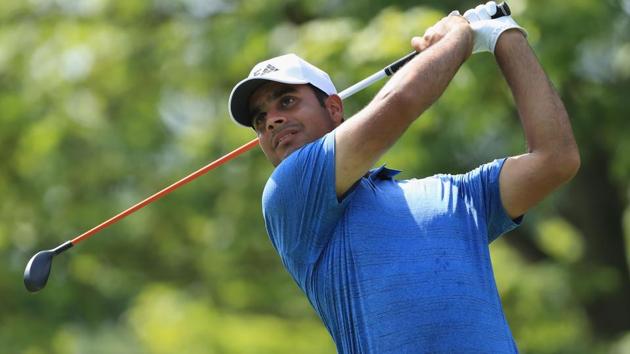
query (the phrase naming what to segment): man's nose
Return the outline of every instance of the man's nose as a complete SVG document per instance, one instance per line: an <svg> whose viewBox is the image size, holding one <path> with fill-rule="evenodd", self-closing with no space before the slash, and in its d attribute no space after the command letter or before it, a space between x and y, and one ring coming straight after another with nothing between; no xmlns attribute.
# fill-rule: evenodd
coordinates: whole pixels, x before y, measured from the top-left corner
<svg viewBox="0 0 630 354"><path fill-rule="evenodd" d="M277 128L286 122L286 118L282 115L272 115L267 117L267 121L266 122L267 126L267 130L273 130Z"/></svg>

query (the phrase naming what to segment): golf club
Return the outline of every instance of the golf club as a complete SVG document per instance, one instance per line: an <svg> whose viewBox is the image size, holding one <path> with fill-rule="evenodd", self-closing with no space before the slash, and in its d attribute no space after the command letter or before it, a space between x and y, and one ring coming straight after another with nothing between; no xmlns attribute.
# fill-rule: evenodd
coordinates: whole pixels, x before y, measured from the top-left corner
<svg viewBox="0 0 630 354"><path fill-rule="evenodd" d="M256 138L172 184L87 231L71 240L65 242L53 249L38 252L27 263L24 273L24 283L28 291L35 292L42 289L46 284L49 277L53 258L100 231L177 189L240 155L258 145L258 138ZM413 51L374 74L338 93L342 100L347 98L387 76L391 76L419 53ZM497 13L491 18L496 18L510 15L511 11L506 3L497 4Z"/></svg>

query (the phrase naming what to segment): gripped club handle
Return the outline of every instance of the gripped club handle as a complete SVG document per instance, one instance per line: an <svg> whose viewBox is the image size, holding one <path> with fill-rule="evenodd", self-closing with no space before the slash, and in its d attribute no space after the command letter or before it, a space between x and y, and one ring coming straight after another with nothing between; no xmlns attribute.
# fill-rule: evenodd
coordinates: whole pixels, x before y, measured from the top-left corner
<svg viewBox="0 0 630 354"><path fill-rule="evenodd" d="M414 51L403 57L391 64L387 66L384 70L387 76L391 76L392 75L419 53L419 52ZM505 1L497 5L497 12L490 18L495 19L500 17L509 16L511 15L511 11L509 7Z"/></svg>

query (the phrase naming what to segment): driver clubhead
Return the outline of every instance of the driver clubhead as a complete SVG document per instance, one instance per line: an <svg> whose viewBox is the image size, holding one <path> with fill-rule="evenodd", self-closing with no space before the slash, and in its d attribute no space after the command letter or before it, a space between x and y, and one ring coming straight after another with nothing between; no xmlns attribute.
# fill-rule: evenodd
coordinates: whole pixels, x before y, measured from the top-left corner
<svg viewBox="0 0 630 354"><path fill-rule="evenodd" d="M56 253L52 250L47 250L45 251L40 251L31 258L26 267L24 273L24 283L27 289L31 292L35 292L41 290L46 285L50 272L53 258Z"/></svg>

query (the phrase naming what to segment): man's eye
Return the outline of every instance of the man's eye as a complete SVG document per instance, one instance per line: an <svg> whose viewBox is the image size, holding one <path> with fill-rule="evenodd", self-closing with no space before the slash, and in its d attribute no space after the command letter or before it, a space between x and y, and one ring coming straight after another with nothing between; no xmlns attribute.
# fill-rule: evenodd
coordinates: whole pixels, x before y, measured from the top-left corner
<svg viewBox="0 0 630 354"><path fill-rule="evenodd" d="M282 106L285 107L289 106L295 102L295 98L291 96L286 96L282 98L281 103Z"/></svg>
<svg viewBox="0 0 630 354"><path fill-rule="evenodd" d="M253 119L253 124L254 128L257 128L264 124L266 113L260 112L262 113L258 113Z"/></svg>

